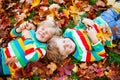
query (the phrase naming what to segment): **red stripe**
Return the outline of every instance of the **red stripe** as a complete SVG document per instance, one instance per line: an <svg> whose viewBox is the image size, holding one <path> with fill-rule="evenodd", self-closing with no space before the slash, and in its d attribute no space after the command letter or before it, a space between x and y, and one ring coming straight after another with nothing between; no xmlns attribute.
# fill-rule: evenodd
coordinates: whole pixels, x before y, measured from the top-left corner
<svg viewBox="0 0 120 80"><path fill-rule="evenodd" d="M100 56L105 57L108 55L105 53L104 54L100 54Z"/></svg>
<svg viewBox="0 0 120 80"><path fill-rule="evenodd" d="M33 51L34 53L34 48L29 48L31 49L25 50L25 54L27 55L32 53Z"/></svg>
<svg viewBox="0 0 120 80"><path fill-rule="evenodd" d="M43 57L43 54L40 48L35 49L38 50Z"/></svg>
<svg viewBox="0 0 120 80"><path fill-rule="evenodd" d="M97 32L98 34L99 32L99 30L97 25L95 24L94 23L94 27Z"/></svg>
<svg viewBox="0 0 120 80"><path fill-rule="evenodd" d="M91 57L91 53L87 51L87 53L86 62L90 62Z"/></svg>
<svg viewBox="0 0 120 80"><path fill-rule="evenodd" d="M10 52L9 52L8 48L6 48L5 53L7 57L7 58L11 58Z"/></svg>
<svg viewBox="0 0 120 80"><path fill-rule="evenodd" d="M5 53L7 57L8 58L12 58L8 49L9 48L6 48ZM17 65L15 64L14 63L13 68L17 68Z"/></svg>
<svg viewBox="0 0 120 80"><path fill-rule="evenodd" d="M76 30L78 35L79 35L80 38L83 44L87 51L88 49L89 51L89 45L88 45L86 40L83 34L80 30Z"/></svg>
<svg viewBox="0 0 120 80"><path fill-rule="evenodd" d="M24 41L25 39L22 35L21 39Z"/></svg>

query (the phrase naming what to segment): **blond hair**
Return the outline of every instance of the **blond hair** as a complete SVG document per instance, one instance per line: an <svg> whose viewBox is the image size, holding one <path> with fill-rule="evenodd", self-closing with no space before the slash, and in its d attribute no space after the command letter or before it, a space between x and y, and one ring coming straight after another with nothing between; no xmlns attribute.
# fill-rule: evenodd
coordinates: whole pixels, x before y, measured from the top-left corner
<svg viewBox="0 0 120 80"><path fill-rule="evenodd" d="M43 25L45 24L46 25L51 28L54 28L55 30L55 34L53 35L60 36L62 34L62 30L59 28L54 20L55 19L53 19L50 17L45 20L39 23L41 24L38 24L38 28Z"/></svg>
<svg viewBox="0 0 120 80"><path fill-rule="evenodd" d="M60 63L63 59L63 55L61 55L59 50L55 41L55 38L58 38L56 36L54 37L48 41L47 48L47 52L46 57L51 61L55 62L56 63Z"/></svg>

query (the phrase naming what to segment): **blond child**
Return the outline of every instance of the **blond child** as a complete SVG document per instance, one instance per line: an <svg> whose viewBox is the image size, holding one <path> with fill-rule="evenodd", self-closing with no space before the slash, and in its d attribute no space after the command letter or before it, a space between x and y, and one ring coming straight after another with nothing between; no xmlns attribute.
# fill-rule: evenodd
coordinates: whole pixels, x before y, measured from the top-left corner
<svg viewBox="0 0 120 80"><path fill-rule="evenodd" d="M47 53L46 55L49 60L55 62L59 63L60 62L66 58L67 58L69 54L72 54L74 58L80 61L86 62L90 62L97 61L104 59L107 55L104 49L104 48L103 44L109 46L113 45L111 43L112 37L111 33L112 34L109 28L105 22L105 21L100 20L100 22L98 19L99 24L94 23L92 20L88 19L85 19L81 22L84 22L86 26L91 26L90 27L84 28L85 26L81 27L80 25L77 26L73 29L68 28L63 35L65 37L55 37L53 38L48 42ZM104 36L103 33L108 34L107 36Z"/></svg>
<svg viewBox="0 0 120 80"><path fill-rule="evenodd" d="M32 61L36 61L43 57L46 53L46 42L50 39L55 35L59 35L61 30L57 27L54 21L55 20L48 19L44 21L39 24L35 32L35 26L31 23L26 22L22 24L18 27L13 28L10 33L10 34L12 37L16 37L17 38L13 40L8 43L8 46L4 48L0 48L0 75L14 75L15 70L16 70L20 68L25 67L28 63L28 62Z"/></svg>

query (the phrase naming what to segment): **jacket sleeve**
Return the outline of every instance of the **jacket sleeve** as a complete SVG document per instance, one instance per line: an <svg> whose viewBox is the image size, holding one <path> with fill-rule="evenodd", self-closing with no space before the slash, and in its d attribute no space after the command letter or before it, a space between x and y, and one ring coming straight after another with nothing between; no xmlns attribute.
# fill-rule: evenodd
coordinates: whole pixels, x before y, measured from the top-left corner
<svg viewBox="0 0 120 80"><path fill-rule="evenodd" d="M78 25L74 27L76 30L77 28L77 30L86 28L85 25L86 24L83 24L80 20L78 24Z"/></svg>
<svg viewBox="0 0 120 80"><path fill-rule="evenodd" d="M13 28L10 32L10 36L13 37L21 37L22 36L21 32L19 33L16 32L16 28Z"/></svg>
<svg viewBox="0 0 120 80"><path fill-rule="evenodd" d="M91 60L96 61L98 61L104 59L107 55L105 51L104 47L101 42L100 40L99 42L93 45L92 45L91 58L90 56Z"/></svg>
<svg viewBox="0 0 120 80"><path fill-rule="evenodd" d="M24 41L25 49L24 47L25 54L25 58L29 61L27 62L32 61L34 61L38 60L44 56L46 52L45 48L46 50L46 45L42 45L42 44L37 47L36 45L35 47L34 41L33 43L32 39L27 39Z"/></svg>

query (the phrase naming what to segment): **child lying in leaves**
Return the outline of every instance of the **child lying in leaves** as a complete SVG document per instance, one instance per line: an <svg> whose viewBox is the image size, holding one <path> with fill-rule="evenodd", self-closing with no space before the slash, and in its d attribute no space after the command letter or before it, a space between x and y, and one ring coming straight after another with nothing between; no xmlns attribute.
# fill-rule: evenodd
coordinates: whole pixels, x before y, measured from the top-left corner
<svg viewBox="0 0 120 80"><path fill-rule="evenodd" d="M31 23L26 22L22 24L18 27L17 28L13 28L10 33L10 34L12 37L16 37L17 38L13 40L8 43L8 47L2 48L0 48L0 75L10 75L14 76L15 71L20 68L24 67L29 63L27 62L36 61L43 57L46 53L46 42L55 35L59 35L60 33L60 29L58 28L53 20L48 19L44 21L39 24L39 26L38 26L36 31L34 30L35 28L35 26Z"/></svg>
<svg viewBox="0 0 120 80"><path fill-rule="evenodd" d="M72 54L74 58L75 58L80 61L86 62L90 62L97 61L104 59L107 55L104 49L104 46L102 45L111 46L112 46L112 34L110 29L104 20L97 18L99 19L94 20L94 23L92 20L84 18L82 22L85 23L86 26L85 26L81 24L77 26L73 29L68 28L68 30L67 28L63 35L65 37L55 37L53 38L48 42L47 53L46 55L48 59L54 62L60 63L58 62L60 62L64 59L68 57L68 55ZM106 35L103 35L104 34Z"/></svg>

